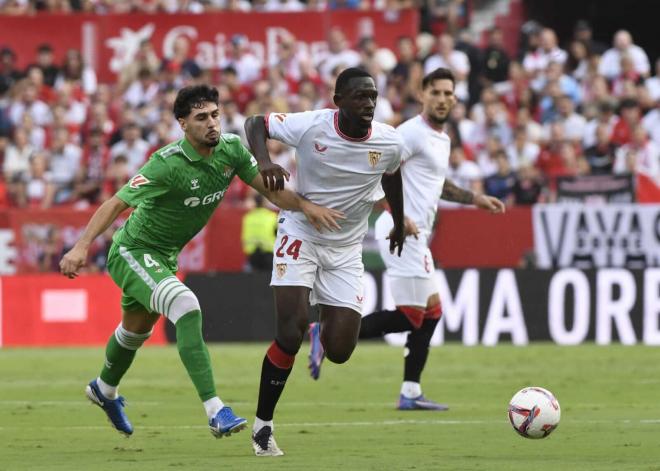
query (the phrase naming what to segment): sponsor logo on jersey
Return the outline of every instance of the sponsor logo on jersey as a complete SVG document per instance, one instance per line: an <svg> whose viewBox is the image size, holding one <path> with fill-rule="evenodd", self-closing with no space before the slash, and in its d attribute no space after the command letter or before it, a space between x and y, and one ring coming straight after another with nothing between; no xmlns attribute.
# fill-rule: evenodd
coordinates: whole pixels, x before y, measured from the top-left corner
<svg viewBox="0 0 660 471"><path fill-rule="evenodd" d="M284 114L275 114L274 117L281 122L282 122L286 119L286 115Z"/></svg>
<svg viewBox="0 0 660 471"><path fill-rule="evenodd" d="M277 263L276 266L276 271L277 277L281 279L285 275L287 268L287 264L285 263Z"/></svg>
<svg viewBox="0 0 660 471"><path fill-rule="evenodd" d="M202 198L194 196L186 198L183 202L184 205L188 207L195 207L200 205L208 205L220 200L223 196L226 190L222 190L206 195Z"/></svg>
<svg viewBox="0 0 660 471"><path fill-rule="evenodd" d="M200 188L199 181L198 179L191 179L191 185L190 190L195 190Z"/></svg>
<svg viewBox="0 0 660 471"><path fill-rule="evenodd" d="M368 151L368 155L369 163L372 167L375 167L381 158L382 154L382 152L374 151Z"/></svg>
<svg viewBox="0 0 660 471"><path fill-rule="evenodd" d="M316 141L315 140L314 145L315 151L320 154L324 154L325 152L328 148L328 146L325 146Z"/></svg>
<svg viewBox="0 0 660 471"><path fill-rule="evenodd" d="M364 296L356 295L356 299L358 303L358 304L362 304L364 300Z"/></svg>
<svg viewBox="0 0 660 471"><path fill-rule="evenodd" d="M141 174L137 174L130 180L129 184L130 188L136 189L143 185L150 183L150 180L145 177Z"/></svg>

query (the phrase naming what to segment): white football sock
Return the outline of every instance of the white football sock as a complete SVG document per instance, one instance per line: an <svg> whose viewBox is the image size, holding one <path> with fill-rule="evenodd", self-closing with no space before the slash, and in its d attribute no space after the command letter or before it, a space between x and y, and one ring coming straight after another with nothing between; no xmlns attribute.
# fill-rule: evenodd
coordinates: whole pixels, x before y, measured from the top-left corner
<svg viewBox="0 0 660 471"><path fill-rule="evenodd" d="M268 421L264 421L260 419L256 416L253 425L253 432L258 432L262 427L267 426L271 427L271 431L274 431L274 424L272 420Z"/></svg>
<svg viewBox="0 0 660 471"><path fill-rule="evenodd" d="M420 383L408 381L403 381L401 389L401 394L405 397L410 399L418 397L422 394L421 386Z"/></svg>
<svg viewBox="0 0 660 471"><path fill-rule="evenodd" d="M108 399L113 400L118 397L118 386L112 386L106 383L99 377L97 379L97 384L102 394Z"/></svg>
<svg viewBox="0 0 660 471"><path fill-rule="evenodd" d="M217 396L203 402L204 407L209 420L213 418L224 406L223 402Z"/></svg>

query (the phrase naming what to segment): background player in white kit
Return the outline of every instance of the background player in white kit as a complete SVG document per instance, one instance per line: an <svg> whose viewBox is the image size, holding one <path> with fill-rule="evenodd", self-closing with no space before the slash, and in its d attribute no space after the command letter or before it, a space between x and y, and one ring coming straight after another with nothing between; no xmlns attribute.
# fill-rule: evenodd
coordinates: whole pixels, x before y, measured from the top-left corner
<svg viewBox="0 0 660 471"><path fill-rule="evenodd" d="M253 429L253 448L257 456L277 456L283 454L273 439L273 416L275 407L289 375L307 327L309 304L319 304L320 324L319 340L329 360L338 363L347 362L355 347L360 327L363 296L362 241L368 226L367 220L374 203L382 198L382 190L392 210L393 225L389 240L389 250L400 255L405 236L404 229L402 183L399 168L401 155L405 148L402 138L392 126L372 121L378 92L371 76L361 69L349 68L339 74L335 86L334 100L339 109L250 117L246 123L246 134L268 187L274 189L283 187L285 171L270 162L265 141L269 136L297 149L297 192L311 201L342 212L345 217L336 231L318 231L294 212L284 211L280 213L271 284L274 290L277 318L277 333L263 360L257 411Z"/></svg>
<svg viewBox="0 0 660 471"><path fill-rule="evenodd" d="M399 410L427 409L432 410L446 410L447 406L426 399L422 393L420 379L428 354L430 340L442 313L433 260L428 244L436 216L438 199L474 205L494 213L504 213L505 205L496 198L462 189L446 178L450 149L450 139L442 128L456 100L454 93L455 78L449 69L439 68L424 77L421 91L422 113L396 128L403 138L407 148L402 157L402 172L404 194L406 232L417 235L408 238L401 257L394 257L386 250L388 234L392 227L392 216L386 211L377 219L375 230L381 255L385 263L396 310L383 310L366 315L362 320L359 339L379 337L388 333L409 331L404 366L404 379L398 405ZM312 338L312 350L310 354L310 371L314 379L318 378L324 354L322 346Z"/></svg>

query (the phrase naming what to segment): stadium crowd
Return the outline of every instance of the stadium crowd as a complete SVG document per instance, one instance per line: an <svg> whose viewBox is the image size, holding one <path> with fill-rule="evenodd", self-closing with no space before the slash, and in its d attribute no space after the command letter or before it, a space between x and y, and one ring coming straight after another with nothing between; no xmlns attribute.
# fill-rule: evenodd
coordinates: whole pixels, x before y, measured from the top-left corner
<svg viewBox="0 0 660 471"><path fill-rule="evenodd" d="M449 67L457 78L456 94L460 100L447 129L453 141L449 177L462 186L499 197L511 206L553 201L557 176L634 173L660 185L660 59L653 64L628 31L617 31L610 46L594 40L590 26L582 21L576 25L573 37L558 39L554 31L531 21L523 25L520 55L512 58L504 48L502 30L490 29L482 45L465 30L400 38L394 52L380 47L368 36L351 45L340 28L330 31L326 54L311 57L298 47L295 36L284 37L278 46L277 60L265 62L251 51L249 38L238 34L231 38L231 53L217 70L204 70L197 63L187 37L177 38L170 58L159 57L150 41L144 41L134 61L122 70L114 84L100 83L78 50L68 50L62 62L57 62L51 44L41 44L27 68L18 70L16 53L0 43L0 162L4 176L0 184L0 207L89 206L105 200L132 176L156 148L183 136L170 111L178 88L189 83L210 83L219 88L223 112L221 128L245 138L243 124L248 115L271 112L295 112L332 106L332 85L341 69L351 66L363 66L375 77L380 94L375 119L397 125L420 111L416 97L423 75L439 67ZM28 8L65 6L100 11L137 2L0 0L0 12L20 6ZM144 8L220 7L226 1L139 1ZM295 154L279 142L269 142L272 158L295 174ZM225 196L225 204L249 205L247 187L238 180ZM298 4L297 0L285 0L280 5Z"/></svg>

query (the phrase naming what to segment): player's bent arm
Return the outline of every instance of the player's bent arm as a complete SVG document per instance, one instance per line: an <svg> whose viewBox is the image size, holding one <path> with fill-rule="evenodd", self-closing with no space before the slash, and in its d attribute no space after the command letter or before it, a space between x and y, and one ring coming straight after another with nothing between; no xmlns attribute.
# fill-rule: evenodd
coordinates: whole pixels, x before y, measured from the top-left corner
<svg viewBox="0 0 660 471"><path fill-rule="evenodd" d="M495 214L505 212L505 206L503 202L496 198L485 194L476 194L471 191L460 188L454 184L451 180L446 179L444 183L441 198L447 201L457 202L462 204L473 205Z"/></svg>
<svg viewBox="0 0 660 471"><path fill-rule="evenodd" d="M264 115L255 115L248 118L245 122L244 127L249 145L250 149L257 161L262 178L266 187L272 190L276 191L284 189L284 179L289 180L290 174L279 165L272 163L267 148L266 141L269 137Z"/></svg>
<svg viewBox="0 0 660 471"><path fill-rule="evenodd" d="M398 255L400 256L403 245L406 235L405 231L404 216L403 193L401 172L399 167L393 174L383 174L381 182L385 197L390 207L391 212L394 225L389 237L390 241L390 252L394 253L394 249L398 247Z"/></svg>
<svg viewBox="0 0 660 471"><path fill-rule="evenodd" d="M71 250L65 254L60 262L61 273L70 278L74 278L78 275L78 271L86 262L88 249L96 237L106 230L129 205L116 196L113 196L99 207L90 220L82 235Z"/></svg>
<svg viewBox="0 0 660 471"><path fill-rule="evenodd" d="M269 190L265 185L261 177L258 175L251 181L250 185L261 194L275 205L284 210L299 211L303 212L308 220L320 232L323 228L331 230L338 230L341 228L336 220L345 218L344 214L340 211L320 206L312 202L300 195L290 190L286 189L279 191Z"/></svg>

